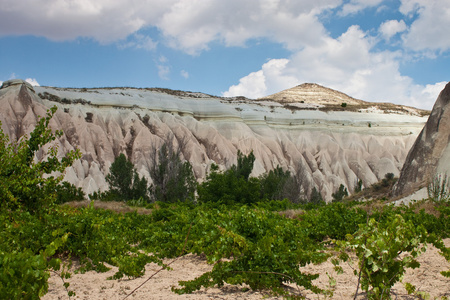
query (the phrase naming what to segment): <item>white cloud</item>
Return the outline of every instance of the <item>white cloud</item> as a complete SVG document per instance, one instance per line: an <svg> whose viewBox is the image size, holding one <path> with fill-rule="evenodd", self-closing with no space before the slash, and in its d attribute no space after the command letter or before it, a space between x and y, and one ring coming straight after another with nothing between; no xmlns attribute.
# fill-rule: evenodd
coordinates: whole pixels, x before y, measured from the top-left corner
<svg viewBox="0 0 450 300"><path fill-rule="evenodd" d="M58 0L4 0L0 8L0 36L11 35L36 35L59 41L72 40L80 37L93 39L103 43L119 42L120 47L138 47L152 49L156 46L151 38L137 33L142 28L157 27L168 45L191 54L197 54L206 49L212 41L219 41L228 46L243 46L247 40L255 38L267 38L285 45L290 49L302 47L307 44L317 43L326 32L317 17L321 12L340 5L342 0L327 0L305 1L300 6L297 2L286 0L250 0L246 1L236 0L221 1L217 0L151 0L143 1L105 0L62 1Z"/></svg>
<svg viewBox="0 0 450 300"><path fill-rule="evenodd" d="M427 101L434 104L435 99L436 100L440 93L445 87L448 82L443 81L445 82L440 82L433 84L427 84L420 92L422 96L423 99L428 99L424 101ZM429 101L433 100L433 102Z"/></svg>
<svg viewBox="0 0 450 300"><path fill-rule="evenodd" d="M392 101L398 103L416 103L422 107L429 105L431 97L426 86L415 85L413 79L402 75L399 70L399 62L412 53L405 50L396 52L376 50L377 40L356 26L350 26L346 32L336 39L332 38L318 17L328 13L334 17L336 11L342 16L358 13L367 8L383 9L382 0L317 0L313 1L267 0L152 0L140 1L114 0L83 0L73 1L51 0L3 0L0 10L0 36L13 35L36 35L59 41L76 39L81 37L93 39L101 43L118 43L119 47L131 47L151 50L157 47L156 37L144 34L146 28L156 28L160 38L159 42L193 55L197 55L208 49L213 41L228 46L244 46L251 39L264 39L281 44L292 53L287 59L270 60L254 72L244 77L223 94L257 97L276 92L302 82L314 82L338 89L351 95L366 100ZM389 20L379 27L379 34L388 40L400 32L404 44L409 50L428 52L450 50L450 8L447 0L401 0L400 12L405 16L404 21ZM168 80L172 68L162 56L156 63L159 77ZM181 72L181 77L190 74Z"/></svg>
<svg viewBox="0 0 450 300"><path fill-rule="evenodd" d="M307 44L320 42L320 38L325 35L326 30L316 17L323 11L335 7L340 4L340 0L319 0L314 2L308 1L300 5L296 2L284 0L274 1L268 0L264 1L250 0L246 1L236 0L221 1L205 0L198 1L186 0L180 0L170 8L170 11L163 15L160 21L157 25L168 39L171 46L185 51L191 54L199 54L202 50L207 50L210 42L216 40L220 41L228 46L243 46L248 39L264 37L283 44L290 49L302 47Z"/></svg>
<svg viewBox="0 0 450 300"><path fill-rule="evenodd" d="M437 97L436 90L440 88L437 84L434 91L431 87L417 85L409 76L402 76L399 70L399 60L401 56L401 52L378 52L374 50L375 44L372 38L356 26L352 26L346 32L336 39L329 38L321 45L313 47L306 47L294 54L288 59L272 60L264 64L261 69L242 78L238 84L230 87L228 91L224 92L224 96L235 96L240 95L254 98L268 95L304 82L314 82L346 93L353 97L368 101L375 101L390 102L430 109Z"/></svg>
<svg viewBox="0 0 450 300"><path fill-rule="evenodd" d="M234 85L229 88L230 89L222 94L226 97L241 96L245 96L249 98L258 98L263 96L267 94L267 89L265 77L263 70L258 70L260 71L250 73L250 74L240 79L238 85Z"/></svg>
<svg viewBox="0 0 450 300"><path fill-rule="evenodd" d="M157 65L158 71L158 75L161 79L165 80L169 80L170 71L170 67L166 65Z"/></svg>
<svg viewBox="0 0 450 300"><path fill-rule="evenodd" d="M385 40L389 41L392 37L398 33L404 32L408 28L403 20L398 21L396 20L389 20L382 23L379 28L379 31Z"/></svg>
<svg viewBox="0 0 450 300"><path fill-rule="evenodd" d="M33 86L40 86L40 85L35 78L28 78L24 80L29 83Z"/></svg>
<svg viewBox="0 0 450 300"><path fill-rule="evenodd" d="M183 78L188 79L189 77L189 73L187 72L188 71L182 70L181 69L180 74Z"/></svg>
<svg viewBox="0 0 450 300"><path fill-rule="evenodd" d="M31 35L42 36L56 41L71 40L81 37L92 38L102 43L108 43L120 40L146 26L151 25L151 21L159 18L175 0L135 1L131 3L129 1L105 0L61 1L57 0L3 0L0 10L0 35Z"/></svg>
<svg viewBox="0 0 450 300"><path fill-rule="evenodd" d="M162 35L164 42L171 46L191 54L198 54L202 51L207 50L211 42L218 41L228 46L243 46L250 39L265 38L284 45L288 49L295 51L307 46L319 45L327 35L327 31L319 20L318 16L333 9L338 9L341 16L357 13L367 8L377 6L381 10L383 0L352 0L344 2L340 0L326 0L306 1L272 0L151 0L130 2L126 0L84 0L72 1L50 0L3 0L0 9L0 36L13 35L36 35L59 41L81 38L91 38L103 44L117 42L121 48L134 47L153 50L157 45L154 38L144 34L140 30L153 27L157 28ZM450 50L450 7L447 0L401 0L400 12L411 19L412 23L404 38L405 45L414 50L420 51L428 49L442 51ZM400 23L387 23L381 29L386 38L404 30L404 26L401 20Z"/></svg>
<svg viewBox="0 0 450 300"><path fill-rule="evenodd" d="M403 37L405 46L416 51L425 51L429 50L436 51L446 51L450 50L450 31L447 29L450 28L450 8L448 0L435 0L431 1L427 0L401 0L400 12L410 17L417 13L418 17L413 20L408 32Z"/></svg>
<svg viewBox="0 0 450 300"><path fill-rule="evenodd" d="M224 92L223 96L227 97L238 96L245 96L249 98L257 98L265 96L296 85L298 82L296 78L286 74L286 66L290 61L287 59L272 59L263 65L261 70L252 73L240 79L239 84L231 86L228 91Z"/></svg>
<svg viewBox="0 0 450 300"><path fill-rule="evenodd" d="M350 2L343 5L342 9L339 14L342 16L346 16L351 14L355 14L367 8L376 6L382 3L384 1L382 0L351 0Z"/></svg>
<svg viewBox="0 0 450 300"><path fill-rule="evenodd" d="M128 37L126 41L120 42L119 41L119 45L118 45L120 49L131 48L141 49L148 50L155 50L158 44L158 43L154 41L151 37L146 36L142 34L134 33Z"/></svg>

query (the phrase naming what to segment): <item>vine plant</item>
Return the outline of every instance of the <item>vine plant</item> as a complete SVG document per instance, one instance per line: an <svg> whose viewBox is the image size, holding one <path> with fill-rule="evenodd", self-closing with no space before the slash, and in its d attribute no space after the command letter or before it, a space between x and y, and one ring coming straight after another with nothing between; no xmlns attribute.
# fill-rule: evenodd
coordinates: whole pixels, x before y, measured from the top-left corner
<svg viewBox="0 0 450 300"><path fill-rule="evenodd" d="M405 221L401 214L390 215L384 222L378 222L372 218L365 224L361 224L358 231L355 234L347 236L345 241L336 241L342 250L339 257L343 261L349 260L349 256L345 250L349 249L354 250L358 259L358 270L355 270L355 275L359 276L358 284L355 295L356 299L360 283L362 289L366 292L369 299L390 299L391 289L395 283L401 280L407 268L416 268L420 266L416 259L418 255L426 250L426 243L427 233L424 227L420 225L416 225L411 221ZM343 270L338 266L339 260L332 260L339 272Z"/></svg>

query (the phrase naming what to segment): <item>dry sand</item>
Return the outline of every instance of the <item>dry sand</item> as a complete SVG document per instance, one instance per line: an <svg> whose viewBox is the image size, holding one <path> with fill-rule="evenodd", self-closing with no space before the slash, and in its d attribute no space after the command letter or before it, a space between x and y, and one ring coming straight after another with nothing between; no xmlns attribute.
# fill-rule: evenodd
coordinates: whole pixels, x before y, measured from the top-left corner
<svg viewBox="0 0 450 300"><path fill-rule="evenodd" d="M171 291L171 286L178 286L178 281L193 279L212 268L205 260L189 253L175 261L171 266L173 271L162 270L126 299L260 299L282 299L278 297L272 297L266 293L254 292L242 286L231 286L227 285L222 288L203 289L192 294L178 295ZM70 299L103 299L110 300L123 299L156 272L161 268L156 265L150 263L146 268L146 274L141 278L134 279L108 280L106 278L113 275L117 269L113 268L105 273L99 273L92 271L81 274L73 274L71 278L67 280L70 284L70 290L76 291L76 295ZM433 246L428 246L428 250L419 257L420 268L413 270L408 270L403 280L416 286L419 291L430 293L431 299L440 299L445 296L450 297L450 279L444 277L438 272L450 269L450 263L443 258ZM334 272L332 264L328 261L319 265L309 265L302 268L303 272L320 274L320 276L314 283L321 288L326 289L332 288L334 294L332 299L353 299L356 288L357 278L353 273L353 269L347 263L343 264L344 274L338 275ZM49 283L49 292L42 299L46 300L53 299L68 299L67 293L63 288L61 279L52 273ZM397 283L392 290L393 299L420 299L407 294L402 283ZM322 295L317 295L300 288L301 294L308 299L330 299ZM336 279L336 284L331 288L327 273ZM366 299L365 295L360 289L357 299ZM293 286L289 290L298 295L299 289ZM450 239L445 239L446 247L450 246ZM167 260L167 264L173 260Z"/></svg>

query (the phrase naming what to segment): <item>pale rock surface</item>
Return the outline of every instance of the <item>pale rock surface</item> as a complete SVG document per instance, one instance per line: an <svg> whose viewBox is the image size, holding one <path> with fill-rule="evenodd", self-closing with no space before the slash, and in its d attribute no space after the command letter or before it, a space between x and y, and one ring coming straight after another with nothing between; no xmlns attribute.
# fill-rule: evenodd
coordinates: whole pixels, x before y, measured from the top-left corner
<svg viewBox="0 0 450 300"><path fill-rule="evenodd" d="M427 122L408 154L401 172L400 178L394 187L393 194L396 196L406 196L426 187L432 181L434 176L445 175L450 175L450 83L448 83L438 97Z"/></svg>
<svg viewBox="0 0 450 300"><path fill-rule="evenodd" d="M108 188L105 177L114 158L124 152L132 161L140 174L148 177L155 153L165 143L170 143L181 152L182 158L190 161L199 180L204 179L212 163L218 164L221 169L226 169L235 164L238 149L247 154L253 149L256 158L253 177L279 166L303 177L303 189L308 193L315 186L326 199L331 199L331 195L342 183L352 192L358 179L362 179L364 186L368 186L383 178L386 173L398 175L408 152L427 119L427 113L413 108L388 104L370 103L354 99L336 91L313 84L307 84L285 91L281 101L274 95L263 99L253 100L240 97L234 98L220 98L198 93L152 89L116 88L90 89L77 89L42 87L31 87L19 81L12 84L6 83L0 91L0 118L4 132L14 141L34 128L38 116L44 116L46 109L56 104L58 110L51 123L52 127L63 130L64 134L57 142L61 153L77 148L82 152L83 157L65 172L65 179L90 193ZM348 103L346 108L340 107L341 102Z"/></svg>

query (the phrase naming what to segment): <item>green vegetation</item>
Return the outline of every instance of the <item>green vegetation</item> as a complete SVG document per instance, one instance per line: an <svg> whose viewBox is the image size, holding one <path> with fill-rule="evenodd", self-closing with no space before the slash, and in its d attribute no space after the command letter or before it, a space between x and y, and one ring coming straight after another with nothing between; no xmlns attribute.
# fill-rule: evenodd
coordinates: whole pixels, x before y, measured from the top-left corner
<svg viewBox="0 0 450 300"><path fill-rule="evenodd" d="M348 196L348 192L346 187L342 184L341 184L336 192L332 194L333 200L338 202L343 200L344 198Z"/></svg>
<svg viewBox="0 0 450 300"><path fill-rule="evenodd" d="M60 204L72 201L79 201L83 200L87 197L86 196L82 189L78 188L74 185L66 181L62 181L59 185L56 186L56 192L57 196L55 204Z"/></svg>
<svg viewBox="0 0 450 300"><path fill-rule="evenodd" d="M61 131L52 132L48 127L51 118L56 111L56 106L47 111L46 117L40 118L35 128L31 133L29 138L25 137L16 142L12 141L0 130L0 162L1 167L0 172L0 204L2 209L17 209L22 208L34 213L46 209L53 204L56 198L56 187L62 179L62 176L53 177L52 172L63 172L67 167L72 165L73 161L82 155L77 151L71 151L63 158L58 158L56 146L50 147L48 151L48 158L43 161L35 162L35 153L43 146L52 142L58 137L62 135Z"/></svg>
<svg viewBox="0 0 450 300"><path fill-rule="evenodd" d="M362 189L363 181L360 179L359 178L356 182L356 187L355 185L354 193L358 193L362 191Z"/></svg>
<svg viewBox="0 0 450 300"><path fill-rule="evenodd" d="M448 201L450 197L447 174L443 175L437 175L433 177L427 188L428 197L433 200L439 202L444 201Z"/></svg>
<svg viewBox="0 0 450 300"><path fill-rule="evenodd" d="M197 183L191 165L188 161L182 162L180 158L180 153L174 151L172 146L164 144L158 152L158 161L154 161L153 167L150 170L150 175L153 180L153 184L150 189L153 201L169 202L186 201L193 201Z"/></svg>
<svg viewBox="0 0 450 300"><path fill-rule="evenodd" d="M390 291L394 284L401 279L407 268L416 268L420 266L416 259L418 255L426 250L426 244L427 232L422 225L417 226L410 220L406 222L400 214L386 216L386 222L378 222L372 218L368 220L367 224L360 224L357 232L352 235L349 234L346 241L343 241L339 244L345 249L351 249L355 251L359 261L359 276L361 284L361 288L367 293L369 299L390 299ZM348 253L342 251L341 258L345 261L349 259Z"/></svg>
<svg viewBox="0 0 450 300"><path fill-rule="evenodd" d="M260 199L260 185L257 178L250 178L249 176L253 167L254 157L252 152L249 156L245 156L240 152L238 152L238 165L233 165L230 169L220 173L216 165L212 165L211 172L203 183L198 186L198 203L206 203L210 202L220 204L225 204L229 205L236 204L250 204L258 202Z"/></svg>
<svg viewBox="0 0 450 300"><path fill-rule="evenodd" d="M291 175L289 171L283 171L282 167L277 166L276 168L263 175L259 176L261 193L260 198L268 200L280 200L287 199L293 203L300 202L300 195L296 192L298 189L297 182L295 177ZM317 194L313 194L311 197L311 201L312 203L313 195L317 198ZM319 192L320 199L324 200L322 199L322 198Z"/></svg>
<svg viewBox="0 0 450 300"><path fill-rule="evenodd" d="M131 161L128 160L122 152L111 165L110 172L106 177L106 181L108 182L110 189L103 197L103 199L114 200L122 200L127 201L135 199L149 200L148 191L148 185L147 181L144 177L140 178Z"/></svg>
<svg viewBox="0 0 450 300"><path fill-rule="evenodd" d="M55 148L50 148L49 158L41 163L34 160L34 153L62 133L48 130L48 123L55 110L51 109L45 118L40 119L32 135L12 144L1 131L0 158L2 163L0 187L1 206L0 217L0 299L38 299L47 292L50 272L56 272L62 279L69 296L73 295L68 282L70 262L74 257L80 261L79 273L93 269L101 273L108 270L107 264L118 267L118 271L110 278L135 277L144 276L146 263L155 263L166 269L162 258L174 258L186 253L201 255L212 265L212 270L190 281L182 281L172 291L181 294L215 286L246 284L252 289L270 291L274 294L294 298L301 298L300 289L293 291L284 288L289 283L332 297L332 292L314 286L313 281L319 274L304 274L298 267L311 263L321 263L331 256L338 269L339 260L349 260L348 250L355 252L358 263L356 273L362 288L370 299L389 299L392 285L400 280L406 269L417 267L416 257L429 242L439 248L446 259L450 260L450 250L443 245L442 239L450 235L450 205L448 200L431 201L435 213L430 214L420 209L421 202L408 207L384 205L370 209L370 204L340 201L325 205L319 192L314 187L308 204L299 204L283 198L294 180L290 173L278 168L258 178L250 177L255 159L253 153L246 156L239 152L237 164L221 173L215 165L204 183L198 185L198 198L194 202L191 175L192 169L167 149L160 150L155 170L161 177L153 185L152 198L160 201L149 203L152 199L141 200L150 192L147 182L138 176L131 162L120 154L112 165L108 179L111 189L106 193L128 203L142 203L152 206L152 214L140 215L135 212L122 214L89 206L85 208L74 208L67 205L55 205L55 201L62 203L83 196L78 189L67 183L61 183L61 177L47 176L54 171L62 171L81 155L76 151L59 160ZM383 181L368 190L388 189L395 181L393 175L387 174ZM343 184L337 192L343 199L347 191ZM289 218L280 212L288 209L295 211ZM415 287L409 284L407 290L415 294ZM450 276L450 271L441 272L445 276ZM168 189L164 189L158 182L163 182Z"/></svg>
<svg viewBox="0 0 450 300"><path fill-rule="evenodd" d="M291 175L289 171L285 171L279 166L258 178L250 177L255 159L253 152L251 152L246 156L238 150L237 165L233 165L230 169L220 172L217 165L212 165L211 170L204 182L198 186L198 203L212 203L232 205L233 204L253 204L262 201L287 199L293 203L301 202L300 196L298 192L299 186L297 178ZM318 197L316 193L314 197Z"/></svg>

